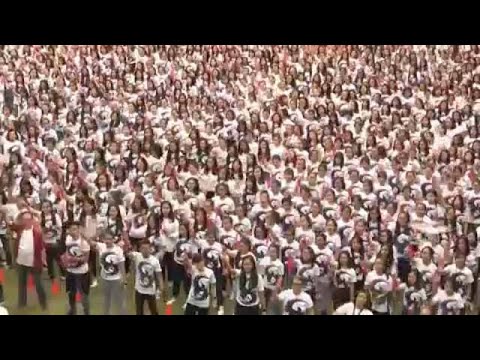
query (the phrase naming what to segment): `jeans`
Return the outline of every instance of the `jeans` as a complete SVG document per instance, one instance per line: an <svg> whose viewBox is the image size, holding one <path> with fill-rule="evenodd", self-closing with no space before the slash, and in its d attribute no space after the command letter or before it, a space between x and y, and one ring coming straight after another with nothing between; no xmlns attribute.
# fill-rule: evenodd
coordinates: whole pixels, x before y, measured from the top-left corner
<svg viewBox="0 0 480 360"><path fill-rule="evenodd" d="M178 297L180 290L180 286L182 282L183 284L184 292L187 297L189 292L191 281L189 274L188 275L184 266L177 263L177 262L173 261L172 268L172 273L173 285L172 294L174 298Z"/></svg>
<svg viewBox="0 0 480 360"><path fill-rule="evenodd" d="M36 289L40 305L41 305L42 309L45 309L47 305L46 298L46 293L42 283L41 274L43 272L32 267L28 267L23 265L17 265L18 277L18 307L21 308L27 306L27 285L28 275L32 274Z"/></svg>
<svg viewBox="0 0 480 360"><path fill-rule="evenodd" d="M135 291L135 299L136 311L136 315L144 315L144 303L147 302L151 315L158 315L156 300L155 295L144 294L140 293L137 291Z"/></svg>
<svg viewBox="0 0 480 360"><path fill-rule="evenodd" d="M201 308L188 303L186 304L185 315L208 315L209 309L210 308Z"/></svg>
<svg viewBox="0 0 480 360"><path fill-rule="evenodd" d="M90 315L89 300L90 277L88 272L83 274L76 274L67 272L66 277L66 291L67 291L70 309L68 313L70 315L76 315L77 312L76 307L76 297L77 291L81 296L81 300L84 311L84 315Z"/></svg>
<svg viewBox="0 0 480 360"><path fill-rule="evenodd" d="M62 263L60 257L61 253L60 252L59 245L57 244L47 244L46 247L46 257L48 273L49 276L52 281L55 277L54 264L56 262L60 271L61 276L65 276L65 272L62 266Z"/></svg>

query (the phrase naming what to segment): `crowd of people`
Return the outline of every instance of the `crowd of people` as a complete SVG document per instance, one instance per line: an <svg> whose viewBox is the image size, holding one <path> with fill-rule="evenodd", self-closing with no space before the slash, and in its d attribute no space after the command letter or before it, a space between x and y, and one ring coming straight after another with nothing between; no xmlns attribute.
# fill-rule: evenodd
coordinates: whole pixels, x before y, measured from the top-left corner
<svg viewBox="0 0 480 360"><path fill-rule="evenodd" d="M224 305L231 302L234 315L286 314L299 315L477 314L480 297L477 293L480 225L480 47L476 45L355 45L329 46L283 45L13 46L0 46L0 203L0 234L3 265L18 274L18 308L27 305L27 279L32 275L41 308L49 308L42 274L45 270L52 281L65 281L70 315L76 314L76 297L80 295L84 314L90 314L89 291L99 285L104 298L104 313L126 314L125 297L134 297L136 314L158 314L158 301L182 306L186 315L229 314ZM125 283L134 283L134 295L126 290ZM0 303L4 292L0 283Z"/></svg>

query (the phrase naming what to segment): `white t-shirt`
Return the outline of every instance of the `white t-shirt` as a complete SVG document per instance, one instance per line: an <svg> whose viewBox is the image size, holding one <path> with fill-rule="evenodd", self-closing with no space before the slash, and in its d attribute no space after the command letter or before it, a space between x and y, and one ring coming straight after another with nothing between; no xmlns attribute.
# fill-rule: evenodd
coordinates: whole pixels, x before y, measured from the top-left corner
<svg viewBox="0 0 480 360"><path fill-rule="evenodd" d="M211 246L206 240L199 240L199 244L201 248L202 255L205 261L205 266L213 270L218 269L222 267L221 255L223 250L221 244L215 241Z"/></svg>
<svg viewBox="0 0 480 360"><path fill-rule="evenodd" d="M437 269L436 265L432 262L428 265L425 265L422 260L423 259L417 258L415 264L414 264L419 274L420 278L420 282L425 290L427 294L427 296L430 296L432 291L432 283L433 277Z"/></svg>
<svg viewBox="0 0 480 360"><path fill-rule="evenodd" d="M270 289L275 289L277 283L279 279L283 277L284 273L284 264L278 259L272 261L269 256L262 258L259 264L260 271L263 275L264 279L265 288Z"/></svg>
<svg viewBox="0 0 480 360"><path fill-rule="evenodd" d="M34 263L34 248L33 229L23 230L20 237L18 250L17 263L24 266L32 267Z"/></svg>
<svg viewBox="0 0 480 360"><path fill-rule="evenodd" d="M372 295L372 310L382 313L386 313L389 312L388 299L388 294L392 289L392 278L384 274L378 275L375 270L368 272L366 277L365 284L366 286L370 286Z"/></svg>
<svg viewBox="0 0 480 360"><path fill-rule="evenodd" d="M354 268L350 268L344 269L345 268L340 268L335 271L335 275L337 286L337 288L349 288L352 283L353 285L356 281L356 272Z"/></svg>
<svg viewBox="0 0 480 360"><path fill-rule="evenodd" d="M155 295L156 291L156 285L155 278L157 273L161 273L161 268L160 264L158 260L155 256L151 255L146 258L139 252L132 252L131 255L134 262L136 271L135 274L135 289L138 293L148 295Z"/></svg>
<svg viewBox="0 0 480 360"><path fill-rule="evenodd" d="M297 271L297 275L301 278L303 284L302 287L303 291L309 292L314 290L315 288L316 279L320 276L320 270L319 266L315 263L313 265L307 264L302 264L300 260L297 259L296 264Z"/></svg>
<svg viewBox="0 0 480 360"><path fill-rule="evenodd" d="M209 306L211 285L213 285L216 283L216 279L212 270L206 267L201 272L194 267L192 270L192 281L190 289L187 300L187 303L202 308L208 308Z"/></svg>
<svg viewBox="0 0 480 360"><path fill-rule="evenodd" d="M278 298L283 304L283 315L306 315L308 310L313 307L313 302L310 295L303 291L296 295L294 294L292 289L282 291L278 296Z"/></svg>
<svg viewBox="0 0 480 360"><path fill-rule="evenodd" d="M334 313L334 315L373 315L371 311L367 309L359 309L355 307L354 303L350 302L343 305L338 308L337 309Z"/></svg>
<svg viewBox="0 0 480 360"><path fill-rule="evenodd" d="M66 251L69 256L76 258L80 258L84 254L90 252L90 246L87 241L84 240L80 237L75 240L71 236L67 236L65 246L66 244ZM75 267L67 267L67 271L73 274L84 274L89 271L89 267L88 262L85 262Z"/></svg>
<svg viewBox="0 0 480 360"><path fill-rule="evenodd" d="M446 266L444 270L447 275L453 280L453 285L455 290L461 295L463 299L466 299L467 293L467 286L473 283L474 279L473 274L471 270L465 266L463 269L459 269L454 263L450 265Z"/></svg>
<svg viewBox="0 0 480 360"><path fill-rule="evenodd" d="M440 289L437 293L432 299L432 303L438 305L437 315L455 315L455 310L460 310L464 308L464 301L459 293L455 293L448 295L444 290Z"/></svg>
<svg viewBox="0 0 480 360"><path fill-rule="evenodd" d="M236 280L236 302L240 305L246 307L251 307L256 306L260 303L259 294L264 291L263 279L259 274L257 284L254 288L251 285L250 275L247 275L247 279L243 288L240 284L240 274Z"/></svg>
<svg viewBox="0 0 480 360"><path fill-rule="evenodd" d="M123 250L119 246L115 245L109 248L103 243L97 243L97 248L98 250L101 268L101 275L102 279L107 280L120 280L122 276L120 271L119 264L125 261Z"/></svg>

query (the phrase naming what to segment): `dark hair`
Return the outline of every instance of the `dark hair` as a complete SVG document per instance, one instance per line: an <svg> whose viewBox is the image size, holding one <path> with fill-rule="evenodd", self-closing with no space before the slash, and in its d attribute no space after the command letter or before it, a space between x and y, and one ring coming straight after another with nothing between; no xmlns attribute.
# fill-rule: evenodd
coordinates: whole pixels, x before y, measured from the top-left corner
<svg viewBox="0 0 480 360"><path fill-rule="evenodd" d="M346 255L348 259L347 263L347 267L349 268L353 268L353 261L352 256L351 256L349 251L344 250L340 252L338 257L339 261L339 269L340 267L340 258L342 255Z"/></svg>
<svg viewBox="0 0 480 360"><path fill-rule="evenodd" d="M256 266L256 262L253 256L247 256L243 259L239 280L239 286L241 290L239 291L242 291L242 289L246 289L247 277L243 267L246 260L249 259L252 263L252 270L250 274L250 280L249 289L253 289L257 287L258 283L258 275Z"/></svg>
<svg viewBox="0 0 480 360"><path fill-rule="evenodd" d="M164 205L168 205L170 210L168 216L172 221L175 219L175 215L173 211L173 208L170 202L168 201L162 201L160 205L159 221L160 225L163 221L164 219L164 217L162 209Z"/></svg>
<svg viewBox="0 0 480 360"><path fill-rule="evenodd" d="M197 264L203 261L204 260L202 255L198 253L194 253L196 254L193 254L192 258L192 262L193 264Z"/></svg>

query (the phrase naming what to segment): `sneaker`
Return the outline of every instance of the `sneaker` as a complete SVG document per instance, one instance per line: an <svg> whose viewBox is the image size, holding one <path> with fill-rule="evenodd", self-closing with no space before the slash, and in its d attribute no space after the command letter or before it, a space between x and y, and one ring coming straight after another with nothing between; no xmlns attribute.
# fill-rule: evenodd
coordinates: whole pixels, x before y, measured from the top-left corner
<svg viewBox="0 0 480 360"><path fill-rule="evenodd" d="M224 315L224 307L222 306L221 305L218 309L217 315Z"/></svg>
<svg viewBox="0 0 480 360"><path fill-rule="evenodd" d="M98 283L96 279L94 279L91 284L90 287L90 288L94 288L98 286Z"/></svg>
<svg viewBox="0 0 480 360"><path fill-rule="evenodd" d="M166 304L168 305L172 305L176 300L176 298L172 298L168 300Z"/></svg>

